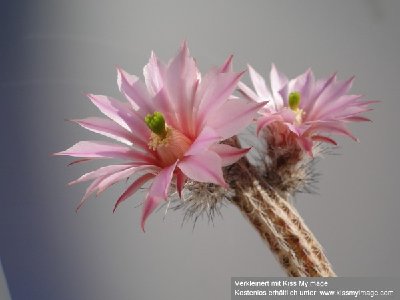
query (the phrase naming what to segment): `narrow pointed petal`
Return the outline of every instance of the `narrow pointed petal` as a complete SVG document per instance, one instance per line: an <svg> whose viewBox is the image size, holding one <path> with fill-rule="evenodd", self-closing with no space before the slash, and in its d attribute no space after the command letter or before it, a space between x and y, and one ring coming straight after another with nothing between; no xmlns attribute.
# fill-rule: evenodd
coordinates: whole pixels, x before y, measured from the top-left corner
<svg viewBox="0 0 400 300"><path fill-rule="evenodd" d="M313 146L313 142L310 138L301 136L298 140L298 142L300 146L303 150L305 152L311 157L313 157L313 153L312 150Z"/></svg>
<svg viewBox="0 0 400 300"><path fill-rule="evenodd" d="M310 138L314 141L317 141L329 143L333 145L337 145L336 141L335 141L332 139L328 137L319 135L315 135Z"/></svg>
<svg viewBox="0 0 400 300"><path fill-rule="evenodd" d="M218 74L213 82L208 83L207 91L203 97L200 104L199 108L198 117L199 121L205 120L207 115L208 115L219 109L221 105L225 102L232 93L244 72L239 73L222 73ZM205 82L200 82L202 86Z"/></svg>
<svg viewBox="0 0 400 300"><path fill-rule="evenodd" d="M72 181L68 184L71 185L83 182L101 177L109 176L110 175L117 172L130 168L130 165L107 165L109 166L102 167L94 171L86 173L77 179L73 181Z"/></svg>
<svg viewBox="0 0 400 300"><path fill-rule="evenodd" d="M227 185L223 177L222 170L222 159L215 153L211 151L204 151L203 153L196 155L186 157L181 161L178 164L179 169L188 177L193 180L201 182L208 182L217 184L227 188Z"/></svg>
<svg viewBox="0 0 400 300"><path fill-rule="evenodd" d="M238 91L247 99L253 101L260 102L266 101L262 99L255 93L254 93L252 89L251 89L246 85L242 82L240 81L238 84Z"/></svg>
<svg viewBox="0 0 400 300"><path fill-rule="evenodd" d="M316 118L316 116L321 108L323 108L326 104L330 104L331 102L336 100L338 99L346 93L351 88L354 78L354 76L349 79L345 81L341 81L332 83L329 87L324 90L315 102L312 108L313 108L311 112L310 110L310 114L309 118L311 119Z"/></svg>
<svg viewBox="0 0 400 300"><path fill-rule="evenodd" d="M220 109L211 114L205 123L212 128L224 139L228 138L239 133L243 129L252 123L253 119L256 117L258 110L262 108L266 103L266 102L259 103L255 102L249 102L245 100L230 100L223 104Z"/></svg>
<svg viewBox="0 0 400 300"><path fill-rule="evenodd" d="M131 141L133 137L132 134L114 122L110 120L102 118L92 117L91 118L70 120L78 124L84 128L96 133L106 136L128 145L132 145Z"/></svg>
<svg viewBox="0 0 400 300"><path fill-rule="evenodd" d="M135 110L137 110L140 115L144 118L148 113L152 113L157 110L155 110L151 103L149 95L145 87L139 80L136 76L130 74L123 70L118 67L117 72L118 76L117 81L119 89L124 95L131 104Z"/></svg>
<svg viewBox="0 0 400 300"><path fill-rule="evenodd" d="M323 93L330 88L330 87L336 80L336 73L333 74L333 75L326 80L317 83L314 92L310 98L312 99L305 105L303 109L308 112L311 112L313 108L317 105L318 101L320 101L320 98Z"/></svg>
<svg viewBox="0 0 400 300"><path fill-rule="evenodd" d="M64 155L76 157L87 158L116 158L138 160L143 161L147 161L150 163L154 161L154 154L140 152L132 148L115 144L98 141L82 141L77 143L68 149L54 154L57 155Z"/></svg>
<svg viewBox="0 0 400 300"><path fill-rule="evenodd" d="M68 149L54 154L57 155L64 155L76 157L89 158L98 158L102 157L109 158L130 158L130 153L131 149L125 146L108 143L103 142L99 141L80 141Z"/></svg>
<svg viewBox="0 0 400 300"><path fill-rule="evenodd" d="M196 155L206 150L213 144L221 140L221 137L216 131L209 127L205 127L187 151L185 155L185 156Z"/></svg>
<svg viewBox="0 0 400 300"><path fill-rule="evenodd" d="M304 135L309 132L311 132L312 126L311 124L303 124L305 123L298 125L290 123L285 123L285 124L289 129L291 131L296 134L296 135L300 137Z"/></svg>
<svg viewBox="0 0 400 300"><path fill-rule="evenodd" d="M98 184L97 189L97 195L101 194L103 192L110 187L116 183L120 181L128 178L140 172L154 173L158 171L159 169L160 168L150 165L141 165L143 166L135 167L131 167L127 169L114 173L109 176L103 177L103 180Z"/></svg>
<svg viewBox="0 0 400 300"><path fill-rule="evenodd" d="M293 82L293 86L291 89L292 91L296 91L300 93L301 97L300 108L307 106L307 103L310 101L311 97L311 93L313 92L314 76L311 70L312 69L307 69L304 73L295 78ZM288 93L284 97L282 91L281 93L285 106L288 106Z"/></svg>
<svg viewBox="0 0 400 300"><path fill-rule="evenodd" d="M248 66L249 72L253 85L258 96L265 100L269 100L271 98L271 94L267 86L263 77L249 65Z"/></svg>
<svg viewBox="0 0 400 300"><path fill-rule="evenodd" d="M176 165L176 163L161 170L157 176L154 179L149 192L146 199L144 203L141 220L141 225L143 232L144 230L145 223L148 217L154 210L158 205L160 203L167 198L168 194L168 190L171 182Z"/></svg>
<svg viewBox="0 0 400 300"><path fill-rule="evenodd" d="M145 224L147 219L150 215L155 209L163 200L163 199L157 197L153 197L149 195L147 195L146 199L143 204L143 207L141 219L141 227L143 232L145 232Z"/></svg>
<svg viewBox="0 0 400 300"><path fill-rule="evenodd" d="M176 161L175 163L171 165L168 167L161 169L157 176L156 176L150 189L149 194L151 196L160 198L164 199L167 198L168 194L168 189L170 185L177 163Z"/></svg>
<svg viewBox="0 0 400 300"><path fill-rule="evenodd" d="M92 194L97 191L97 196L113 184L119 181L128 177L134 173L139 170L131 167L126 169L122 168L117 169L117 166L109 166L97 170L93 172L86 174L77 180L84 181L94 178L94 181L90 184L76 209L77 212ZM153 170L150 166L147 170ZM141 168L140 170L144 170L146 168ZM115 167L113 168L107 168L109 167Z"/></svg>
<svg viewBox="0 0 400 300"><path fill-rule="evenodd" d="M224 167L235 163L242 157L252 149L250 148L238 148L234 147L224 144L217 144L210 147L210 150L218 154L222 160L222 166Z"/></svg>
<svg viewBox="0 0 400 300"><path fill-rule="evenodd" d="M232 72L232 63L233 55L230 55L226 60L222 66L220 67L219 71L222 73Z"/></svg>
<svg viewBox="0 0 400 300"><path fill-rule="evenodd" d="M179 124L178 129L185 134L188 134L189 123L192 117L193 105L194 99L193 94L193 90L196 84L197 78L197 69L196 64L193 58L189 56L189 52L185 43L184 42L179 52L170 63L167 68L165 76L165 86L168 92L168 95L171 100L176 113Z"/></svg>
<svg viewBox="0 0 400 300"><path fill-rule="evenodd" d="M76 212L78 212L81 207L83 206L86 201L90 196L90 195L94 193L99 183L101 182L102 178L100 177L98 178L96 178L89 186L86 190L86 191L83 197L76 208Z"/></svg>
<svg viewBox="0 0 400 300"><path fill-rule="evenodd" d="M161 112L164 116L167 123L171 125L172 127L177 128L180 126L177 119L174 106L173 105L169 99L169 97L164 87L154 96L153 101L156 108L157 106L157 111Z"/></svg>
<svg viewBox="0 0 400 300"><path fill-rule="evenodd" d="M143 72L147 88L152 96L156 95L160 90L163 86L163 81L162 72L160 69L160 65L162 69L165 68L160 61L159 61L154 52L151 52L151 56L147 65L144 67Z"/></svg>
<svg viewBox="0 0 400 300"><path fill-rule="evenodd" d="M68 164L68 166L72 166L73 165L82 163L87 162L92 160L89 158L84 158L82 159L78 159L73 161Z"/></svg>
<svg viewBox="0 0 400 300"><path fill-rule="evenodd" d="M178 170L176 176L176 187L179 197L182 198L182 191L186 180L186 176L181 172L183 171Z"/></svg>
<svg viewBox="0 0 400 300"><path fill-rule="evenodd" d="M114 206L113 213L121 203L131 196L138 190L147 182L151 179L155 177L155 175L150 173L141 176L132 183L118 199L115 204Z"/></svg>
<svg viewBox="0 0 400 300"><path fill-rule="evenodd" d="M91 101L102 113L121 126L126 129L131 130L128 124L129 114L129 110L130 110L126 104L107 96L101 95L88 94L87 96Z"/></svg>
<svg viewBox="0 0 400 300"><path fill-rule="evenodd" d="M313 111L313 115L311 115L308 119L312 120L311 116L314 119L324 119L325 116L333 117L337 115L338 113L340 114L344 111L356 101L362 97L361 95L344 95L333 101L331 101L322 106L319 107L319 109L314 109Z"/></svg>
<svg viewBox="0 0 400 300"><path fill-rule="evenodd" d="M124 128L132 132L135 138L134 142L141 145L147 145L148 140L150 135L149 129L143 121L143 119L138 116L127 103L123 103L113 98L101 95L97 95L89 94L88 96L94 105L98 107L101 112L115 122Z"/></svg>
<svg viewBox="0 0 400 300"><path fill-rule="evenodd" d="M371 119L365 117L359 116L353 116L351 117L347 117L346 119L347 121L358 122L371 122Z"/></svg>
<svg viewBox="0 0 400 300"><path fill-rule="evenodd" d="M280 96L279 92L282 88L284 86L288 83L288 80L286 76L278 71L274 64L272 64L270 74L271 88L273 96L274 96L275 102L278 107L282 106L282 100Z"/></svg>
<svg viewBox="0 0 400 300"><path fill-rule="evenodd" d="M218 76L221 72L216 68L213 68L207 72L204 77L203 76L199 82L198 80L198 85L196 88L194 102L193 106L193 110L197 111L198 110L200 105L203 100L210 92L208 88L214 84L212 83L216 81Z"/></svg>
<svg viewBox="0 0 400 300"><path fill-rule="evenodd" d="M353 135L345 126L342 122L338 121L334 122L335 121L331 122L327 121L328 122L320 122L317 124L313 125L312 130L313 131L317 132L324 131L330 133L347 136L351 138L355 141L358 141L358 138Z"/></svg>

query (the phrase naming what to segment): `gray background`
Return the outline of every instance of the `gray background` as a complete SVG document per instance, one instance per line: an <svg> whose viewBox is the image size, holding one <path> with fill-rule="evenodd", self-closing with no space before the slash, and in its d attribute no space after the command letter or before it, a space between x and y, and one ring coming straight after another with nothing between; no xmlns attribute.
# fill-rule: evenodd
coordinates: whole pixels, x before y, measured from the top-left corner
<svg viewBox="0 0 400 300"><path fill-rule="evenodd" d="M235 56L235 68L240 71L249 63L266 74L272 61L291 77L311 66L319 77L338 70L340 78L357 75L352 92L383 101L369 115L375 122L350 126L362 143L339 138L341 155L327 157L317 165L321 175L318 195L299 195L295 204L324 247L337 273L343 276L395 276L400 268L399 176L400 52L400 1L394 1L131 1L77 1L2 1L0 24L0 91L2 108L0 112L1 160L0 254L3 267L13 299L230 299L230 276L285 276L273 256L234 206L223 208L223 219L217 219L213 225L200 220L193 232L191 224L181 227L182 213L169 213L164 221L162 212L152 215L148 222L146 235L139 228L140 208L134 208L142 200L139 195L125 204L112 215L113 200L122 192L122 183L90 202L76 215L74 210L85 189L84 185L67 188L66 183L91 168L87 165L67 167L68 159L51 157L50 153L65 149L80 139L95 139L94 135L62 120L99 114L82 94L91 92L121 97L117 91L115 66L121 66L139 76L153 49L164 61L173 56L182 40L186 39L203 72L213 65L219 64L232 52Z"/></svg>

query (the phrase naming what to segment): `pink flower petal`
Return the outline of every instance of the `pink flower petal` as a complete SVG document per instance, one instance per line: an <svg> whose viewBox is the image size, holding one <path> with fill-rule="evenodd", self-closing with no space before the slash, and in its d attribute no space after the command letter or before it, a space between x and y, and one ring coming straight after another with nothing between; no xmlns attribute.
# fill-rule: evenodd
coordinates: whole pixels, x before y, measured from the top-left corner
<svg viewBox="0 0 400 300"><path fill-rule="evenodd" d="M271 98L271 94L262 76L257 72L249 65L248 66L249 72L253 85L258 96L262 98L265 101L270 99Z"/></svg>
<svg viewBox="0 0 400 300"><path fill-rule="evenodd" d="M69 185L71 185L83 182L101 177L109 176L110 175L117 172L127 169L131 167L131 166L127 164L125 165L110 165L103 167L100 168L96 170L85 174L75 180L70 182Z"/></svg>
<svg viewBox="0 0 400 300"><path fill-rule="evenodd" d="M146 182L155 177L155 175L150 173L141 176L132 183L118 199L115 204L114 206L113 213L121 203L131 196L146 183Z"/></svg>
<svg viewBox="0 0 400 300"><path fill-rule="evenodd" d="M272 64L270 74L271 88L274 100L277 107L281 107L283 103L281 98L279 92L288 82L288 80L286 76L278 71L274 64Z"/></svg>
<svg viewBox="0 0 400 300"><path fill-rule="evenodd" d="M162 199L157 197L153 197L149 195L148 194L145 201L144 201L141 219L141 227L144 233L145 231L145 223L150 214L154 211L157 206L164 200Z"/></svg>
<svg viewBox="0 0 400 300"><path fill-rule="evenodd" d="M353 104L356 100L361 98L363 96L359 95L344 95L333 101L332 101L319 108L319 109L314 111L313 119L323 119L327 116L332 118L334 116L338 114L342 114L344 109L345 111L349 106L353 106Z"/></svg>
<svg viewBox="0 0 400 300"><path fill-rule="evenodd" d="M208 115L219 109L221 105L225 102L232 93L244 72L239 73L221 73L217 74L214 81L210 82L201 82L199 89L206 89L207 91L203 96L200 103L199 107L199 111L197 115L198 119L197 122L201 124L205 120ZM203 86L207 83L207 87Z"/></svg>
<svg viewBox="0 0 400 300"><path fill-rule="evenodd" d="M186 157L178 163L178 168L188 177L193 180L201 182L208 182L217 184L227 188L227 185L223 177L222 170L222 159L215 153L211 151L204 151L203 153L196 155Z"/></svg>
<svg viewBox="0 0 400 300"><path fill-rule="evenodd" d="M76 208L76 212L78 212L80 208L81 208L89 197L90 195L94 193L99 183L101 182L102 178L103 177L98 177L100 178L96 178L89 186L86 190L86 191L83 197Z"/></svg>
<svg viewBox="0 0 400 300"><path fill-rule="evenodd" d="M72 166L73 165L82 163L87 162L93 160L89 158L84 158L82 159L78 159L73 161L68 164L68 166Z"/></svg>
<svg viewBox="0 0 400 300"><path fill-rule="evenodd" d="M215 144L210 147L210 150L218 154L222 160L222 167L224 167L235 163L249 151L252 149L250 148L243 148L245 149L233 147L225 144Z"/></svg>
<svg viewBox="0 0 400 300"><path fill-rule="evenodd" d="M186 135L189 135L191 124L194 99L193 89L195 88L197 80L197 68L194 59L190 57L186 42L181 47L181 48L178 54L170 63L167 68L165 76L165 86L168 92L169 99L173 104L179 124L179 130Z"/></svg>
<svg viewBox="0 0 400 300"><path fill-rule="evenodd" d="M123 103L113 98L101 95L97 95L89 94L88 96L91 101L98 107L100 111L112 120L124 128L134 133L134 141L132 142L142 145L147 145L149 139L150 133L148 128L141 117L129 107L127 103Z"/></svg>
<svg viewBox="0 0 400 300"><path fill-rule="evenodd" d="M221 136L217 133L213 129L209 127L205 127L187 151L186 150L185 156L196 155L206 150L213 144L221 140Z"/></svg>
<svg viewBox="0 0 400 300"><path fill-rule="evenodd" d="M333 145L337 145L337 143L332 139L328 137L319 135L315 135L310 138L314 141L317 141L329 143Z"/></svg>
<svg viewBox="0 0 400 300"><path fill-rule="evenodd" d="M120 142L124 143L128 145L132 145L131 139L133 138L132 134L124 129L114 122L110 120L96 117L90 117L92 118L70 120L78 124L84 128L96 133L112 138Z"/></svg>
<svg viewBox="0 0 400 300"><path fill-rule="evenodd" d="M313 157L312 146L313 148L313 141L309 138L304 136L300 136L298 140L298 143L299 145L303 150L305 152L311 157Z"/></svg>
<svg viewBox="0 0 400 300"><path fill-rule="evenodd" d="M147 197L144 203L141 220L141 226L143 231L145 231L144 228L146 220L156 207L161 202L166 199L168 195L168 191L173 175L176 165L176 163L168 167L161 170L158 175L154 179L154 180L151 186Z"/></svg>
<svg viewBox="0 0 400 300"><path fill-rule="evenodd" d="M101 194L105 190L112 185L123 179L125 179L137 172L142 171L148 171L155 172L157 169L153 166L148 166L134 167L126 166L126 168L122 166L108 166L86 174L79 178L70 184L84 181L89 180L94 178L94 180L87 189L85 194L76 209L78 211L83 205L92 193L93 194L97 189L97 195Z"/></svg>
<svg viewBox="0 0 400 300"><path fill-rule="evenodd" d="M162 70L166 67L159 61L154 52L151 52L151 56L149 60L149 63L144 67L143 72L145 78L145 82L148 90L152 96L156 95L160 90L163 86L163 77L162 72L164 72L160 70L160 66Z"/></svg>
<svg viewBox="0 0 400 300"><path fill-rule="evenodd" d="M259 102L259 103L264 101L266 101L262 99L255 93L254 93L252 89L251 89L246 85L242 82L240 81L238 84L238 91L248 100Z"/></svg>
<svg viewBox="0 0 400 300"><path fill-rule="evenodd" d="M125 146L108 143L100 141L80 141L68 149L54 154L57 155L66 155L75 157L90 158L108 157L109 158L117 157L118 158L129 158L131 149Z"/></svg>
<svg viewBox="0 0 400 300"><path fill-rule="evenodd" d="M154 197L163 198L161 199L166 199L168 195L168 189L174 173L177 163L176 161L175 163L165 168L161 169L161 170L155 178L153 183L148 194Z"/></svg>
<svg viewBox="0 0 400 300"><path fill-rule="evenodd" d="M372 121L368 118L360 116L353 116L351 117L347 117L346 119L347 121L358 122L370 122Z"/></svg>
<svg viewBox="0 0 400 300"><path fill-rule="evenodd" d="M116 172L108 176L103 177L102 181L98 183L97 190L97 195L101 194L103 192L111 186L120 181L128 178L139 172L156 173L159 169L158 167L150 165L142 165L140 166L136 167L131 167L127 169Z"/></svg>
<svg viewBox="0 0 400 300"><path fill-rule="evenodd" d="M99 95L88 94L87 96L96 107L105 115L118 124L122 127L128 130L132 130L131 129L128 124L130 108L126 104L119 101L110 97Z"/></svg>
<svg viewBox="0 0 400 300"><path fill-rule="evenodd" d="M161 112L164 116L167 123L168 124L175 128L179 128L179 124L176 116L175 109L173 105L170 101L166 91L165 88L161 88L155 96L154 95L153 102L155 107L157 107L157 111Z"/></svg>
<svg viewBox="0 0 400 300"><path fill-rule="evenodd" d="M229 100L207 118L206 124L212 128L221 136L225 139L239 133L243 129L249 125L256 116L258 110L262 108L266 103L266 102L259 103L255 102L250 102L250 103L246 100Z"/></svg>
<svg viewBox="0 0 400 300"><path fill-rule="evenodd" d="M328 86L324 91L316 100L314 103L312 111L309 112L309 118L311 119L315 119L317 115L321 108L323 108L326 104L330 104L331 102L336 100L348 92L348 91L351 87L354 79L354 77L352 77L346 81L343 81L335 82Z"/></svg>
<svg viewBox="0 0 400 300"><path fill-rule="evenodd" d="M157 110L153 106L146 88L139 79L135 76L128 73L122 69L118 68L117 70L118 76L117 80L118 86L122 94L127 98L134 108L143 119L147 114L152 113Z"/></svg>
<svg viewBox="0 0 400 300"><path fill-rule="evenodd" d="M298 136L300 137L304 135L306 135L307 131L311 128L312 128L312 125L310 124L300 124L284 123L287 127L287 128Z"/></svg>
<svg viewBox="0 0 400 300"><path fill-rule="evenodd" d="M307 104L310 100L312 95L314 82L315 81L314 76L311 70L312 69L307 69L304 73L295 78L293 82L293 86L291 89L292 91L296 91L300 93L301 97L300 108L307 106ZM284 105L288 107L288 96L287 94L283 97Z"/></svg>
<svg viewBox="0 0 400 300"><path fill-rule="evenodd" d="M217 68L213 68L207 72L201 79L202 80L198 80L198 83L196 87L195 96L193 106L193 111L197 111L203 99L209 92L208 87L213 84L216 80L218 76L221 72Z"/></svg>
<svg viewBox="0 0 400 300"><path fill-rule="evenodd" d="M233 55L230 55L226 60L222 66L220 67L219 72L224 73L232 72L232 63Z"/></svg>
<svg viewBox="0 0 400 300"><path fill-rule="evenodd" d="M319 132L323 131L334 134L347 136L351 138L356 141L358 141L358 139L347 129L343 123L339 121L335 121L329 122L330 121L325 122L321 121L313 125L310 130L312 132Z"/></svg>
<svg viewBox="0 0 400 300"><path fill-rule="evenodd" d="M54 154L57 155L64 155L76 157L87 158L117 158L144 161L149 163L153 163L155 158L152 153L144 153L128 147L120 145L98 141L80 141L68 149Z"/></svg>
<svg viewBox="0 0 400 300"><path fill-rule="evenodd" d="M309 101L307 103L303 104L303 110L307 112L311 112L319 100L322 95L325 91L329 90L332 85L336 80L336 73L333 74L333 75L326 80L320 81L317 83L313 93L312 94Z"/></svg>
<svg viewBox="0 0 400 300"><path fill-rule="evenodd" d="M176 174L176 187L179 197L182 198L182 191L186 180L186 176L181 172L183 171L178 170Z"/></svg>

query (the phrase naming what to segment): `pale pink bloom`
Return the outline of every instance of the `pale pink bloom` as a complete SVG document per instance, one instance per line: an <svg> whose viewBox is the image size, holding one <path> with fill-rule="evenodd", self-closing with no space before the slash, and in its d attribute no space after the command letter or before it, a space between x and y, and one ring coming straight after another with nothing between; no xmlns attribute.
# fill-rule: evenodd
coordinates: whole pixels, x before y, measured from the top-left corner
<svg viewBox="0 0 400 300"><path fill-rule="evenodd" d="M247 98L259 103L263 101L269 101L260 111L262 116L258 119L257 128L258 132L263 128L277 121L287 128L287 132L294 137L300 147L312 156L313 141L321 141L337 145L336 142L326 134L334 134L345 135L357 140L344 125L349 122L370 121L360 114L370 110L368 105L377 101L362 101L362 95L351 95L347 94L352 84L354 77L344 81L338 81L335 74L325 80L315 80L313 72L309 69L304 73L290 81L283 73L280 73L273 64L270 73L270 79L271 91L267 86L263 77L250 66L248 66L251 79L255 92L240 81L238 90Z"/></svg>
<svg viewBox="0 0 400 300"><path fill-rule="evenodd" d="M125 145L95 141L81 141L70 148L55 154L77 157L82 159L115 158L126 160L124 164L112 164L85 174L70 184L92 180L78 208L94 192L100 193L115 183L131 177L136 178L116 202L114 210L123 201L132 195L147 182L152 182L148 190L143 207L141 225L143 229L147 218L159 203L167 199L172 180L180 194L187 178L195 181L211 183L227 187L221 168L235 162L246 153L249 149L240 149L219 143L238 133L252 121L258 111L264 104L241 99L231 99L231 95L243 73L236 73L231 70L231 57L219 68L212 69L202 78L194 60L190 55L185 42L179 52L168 64L161 63L153 52L149 62L143 69L145 84L122 69L118 69L118 88L129 102L121 102L110 97L99 95L87 95L93 103L107 118L90 118L73 121L89 130L114 139Z"/></svg>

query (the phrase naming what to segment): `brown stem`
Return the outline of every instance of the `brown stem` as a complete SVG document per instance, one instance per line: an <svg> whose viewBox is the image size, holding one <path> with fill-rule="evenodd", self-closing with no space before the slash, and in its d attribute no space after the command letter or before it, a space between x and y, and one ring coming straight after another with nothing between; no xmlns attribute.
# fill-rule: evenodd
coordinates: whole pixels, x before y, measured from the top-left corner
<svg viewBox="0 0 400 300"><path fill-rule="evenodd" d="M248 219L264 240L268 243L271 250L275 255L289 276L320 277L331 277L336 276L331 265L323 252L323 248L306 225L297 211L288 201L283 198L266 182L262 179L252 165L244 158L237 163L227 168L226 173L226 177L231 186L235 191L235 195L232 201Z"/></svg>

